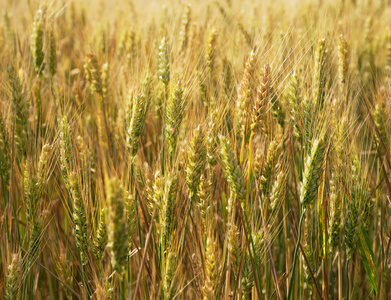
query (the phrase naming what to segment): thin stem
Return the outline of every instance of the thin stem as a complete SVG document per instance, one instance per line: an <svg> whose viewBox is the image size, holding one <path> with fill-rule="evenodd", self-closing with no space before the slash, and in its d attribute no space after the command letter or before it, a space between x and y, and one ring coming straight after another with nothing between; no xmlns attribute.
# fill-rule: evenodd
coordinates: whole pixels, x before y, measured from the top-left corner
<svg viewBox="0 0 391 300"><path fill-rule="evenodd" d="M38 147L38 143L40 130L41 127L40 122L41 124L42 110L41 91L41 78L39 75L38 79L38 83L37 100L37 114L36 133L36 148Z"/></svg>
<svg viewBox="0 0 391 300"><path fill-rule="evenodd" d="M318 294L319 299L323 299L322 295L321 290L314 275L309 262L303 249L300 243L299 246L299 247L303 256L304 260L304 261L306 264L310 275L315 285L316 289L316 290ZM302 291L304 295L303 285L302 286ZM302 294L301 297L302 299Z"/></svg>
<svg viewBox="0 0 391 300"><path fill-rule="evenodd" d="M256 256L253 257L252 252L253 250L254 255L256 252L254 241L253 242L252 236L249 232L250 228L246 213L240 204L240 208L239 212L241 212L242 221L243 223L246 241L247 243L250 260L251 261L254 274L255 283L257 291L259 297L262 297L260 285L260 274L258 266L258 263L253 261L256 259ZM250 247L250 243L251 243L252 249L252 251L251 251Z"/></svg>
<svg viewBox="0 0 391 300"><path fill-rule="evenodd" d="M301 233L302 223L304 216L305 210L303 210L301 214L299 225L298 237L294 253L292 270L291 271L291 275L289 288L288 295L287 299L289 300L292 292L293 284L294 282L297 257L298 249L300 244L301 238Z"/></svg>
<svg viewBox="0 0 391 300"><path fill-rule="evenodd" d="M136 210L135 208L137 223L137 227L139 238L140 243L140 247L144 246L142 245L141 230L140 219L138 211L138 205L137 192L135 192L134 203ZM131 164L131 185L131 189L133 189L134 185L133 181L134 177L134 165L132 161Z"/></svg>
<svg viewBox="0 0 391 300"><path fill-rule="evenodd" d="M101 103L103 116L104 120L104 124L107 137L108 141L108 145L110 156L111 157L113 156L113 152L111 143L111 139L109 130L108 125L106 114L105 100L103 94L103 93L102 93L98 95L100 95L100 101Z"/></svg>
<svg viewBox="0 0 391 300"><path fill-rule="evenodd" d="M338 299L342 299L342 267L342 261L341 252L339 252L338 259Z"/></svg>
<svg viewBox="0 0 391 300"><path fill-rule="evenodd" d="M334 279L332 266L333 262L333 257L331 256L333 256L331 253L330 258L330 275L331 291L331 300L335 299L334 298Z"/></svg>
<svg viewBox="0 0 391 300"><path fill-rule="evenodd" d="M161 165L162 175L164 175L165 159L165 127L166 109L167 100L168 94L167 87L165 84L164 100L164 104L162 120L162 145L161 143L162 150L161 161Z"/></svg>
<svg viewBox="0 0 391 300"><path fill-rule="evenodd" d="M348 267L349 262L349 258L347 258L346 263L346 295L345 299L348 300L349 300L349 265Z"/></svg>
<svg viewBox="0 0 391 300"><path fill-rule="evenodd" d="M29 292L28 290L29 298L31 300L33 300L34 290L34 284L33 271L32 269L34 268L31 268L29 279Z"/></svg>
<svg viewBox="0 0 391 300"><path fill-rule="evenodd" d="M248 163L248 168L247 185L247 190L246 199L246 203L248 203L248 201L250 190L250 185L252 166L252 162L253 158L252 153L252 142L254 134L254 133L252 130L251 133L249 142L249 146Z"/></svg>
<svg viewBox="0 0 391 300"><path fill-rule="evenodd" d="M271 251L270 246L267 228L264 215L262 199L259 192L258 185L257 186L257 191L258 197L260 201L261 218L263 227L265 228L264 233L265 238L265 242L267 250L265 256L265 277L267 278L269 272L268 268L269 270L268 259L270 262L270 268L272 275L272 276L274 283L277 296L278 299L282 299L278 281L277 274L275 270L275 268ZM268 296L266 286L267 288L267 281L265 284L266 294L265 292L266 300Z"/></svg>
<svg viewBox="0 0 391 300"><path fill-rule="evenodd" d="M155 204L154 208L148 233L146 239L143 256L142 259L138 275L133 299L136 299L141 278L142 273L146 258L147 254L147 251L149 243L151 236L154 220L156 213L156 206Z"/></svg>
<svg viewBox="0 0 391 300"><path fill-rule="evenodd" d="M6 189L5 180L3 180L3 176L1 176L1 182L3 194L4 200L4 207L6 211L5 215L6 219L6 233L8 242L10 242L9 227L8 221L9 222L8 218L8 214L9 210L7 208L7 201L8 203L7 197L7 193Z"/></svg>
<svg viewBox="0 0 391 300"><path fill-rule="evenodd" d="M86 274L85 265L82 265L81 268L82 272L82 276L84 284L87 289L87 290L88 297L89 299L92 294L92 292L89 285L88 279ZM81 263L80 252L79 254L79 260L80 258L79 262Z"/></svg>
<svg viewBox="0 0 391 300"><path fill-rule="evenodd" d="M120 295L120 299L123 300L125 300L125 279L124 277L126 276L122 276L121 281Z"/></svg>

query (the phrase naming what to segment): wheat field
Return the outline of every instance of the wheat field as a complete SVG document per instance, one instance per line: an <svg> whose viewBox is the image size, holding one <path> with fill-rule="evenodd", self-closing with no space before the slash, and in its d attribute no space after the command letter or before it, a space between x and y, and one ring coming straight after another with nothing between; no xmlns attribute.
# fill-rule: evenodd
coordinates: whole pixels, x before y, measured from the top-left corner
<svg viewBox="0 0 391 300"><path fill-rule="evenodd" d="M0 29L0 297L6 299L315 299L391 299L391 159L390 154L391 118L391 1L387 0L276 0L272 1L228 0L169 1L105 0L1 0Z"/></svg>

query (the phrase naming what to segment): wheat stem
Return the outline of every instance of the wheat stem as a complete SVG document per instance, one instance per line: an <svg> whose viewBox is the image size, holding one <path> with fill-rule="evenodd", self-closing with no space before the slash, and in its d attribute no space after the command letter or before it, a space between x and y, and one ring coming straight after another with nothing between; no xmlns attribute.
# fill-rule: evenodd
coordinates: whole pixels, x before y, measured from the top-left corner
<svg viewBox="0 0 391 300"><path fill-rule="evenodd" d="M300 218L298 232L298 236L294 253L293 260L293 265L291 271L290 283L289 286L287 300L291 299L292 290L294 283L295 273L297 257L298 253L298 249L300 244L301 239L302 223L304 217L305 209L303 209Z"/></svg>

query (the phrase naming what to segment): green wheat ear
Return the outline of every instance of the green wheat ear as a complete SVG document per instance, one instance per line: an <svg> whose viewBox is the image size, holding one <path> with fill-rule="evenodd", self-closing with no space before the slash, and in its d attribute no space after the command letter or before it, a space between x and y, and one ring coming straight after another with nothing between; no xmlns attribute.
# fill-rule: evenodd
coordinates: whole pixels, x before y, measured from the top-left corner
<svg viewBox="0 0 391 300"><path fill-rule="evenodd" d="M254 285L253 283L254 281L254 275L251 267L249 264L245 264L242 271L242 277L241 281L242 287L242 300L248 299L248 295L250 294L252 289ZM248 257L247 257L248 259L250 258Z"/></svg>
<svg viewBox="0 0 391 300"><path fill-rule="evenodd" d="M391 78L391 32L389 32L387 36L386 53L386 63L385 70L387 78L390 82Z"/></svg>
<svg viewBox="0 0 391 300"><path fill-rule="evenodd" d="M200 178L202 173L205 168L206 164L206 147L204 139L204 133L200 125L194 132L194 136L190 144L190 148L188 154L188 163L186 171L186 182L189 192L191 201L196 195L198 187L200 183Z"/></svg>
<svg viewBox="0 0 391 300"><path fill-rule="evenodd" d="M2 116L0 113L0 176L5 184L6 189L7 188L9 184L10 177L11 161L10 162L11 156L8 135L5 128Z"/></svg>
<svg viewBox="0 0 391 300"><path fill-rule="evenodd" d="M169 243L170 245L172 235L174 231L176 224L175 212L177 203L176 202L177 195L178 191L178 177L174 174L168 174L167 176L164 193L163 200L163 210L161 220L162 224L161 227L162 253L166 255L166 252L169 248Z"/></svg>
<svg viewBox="0 0 391 300"><path fill-rule="evenodd" d="M18 293L20 285L21 274L22 268L22 261L19 253L12 255L12 260L8 267L5 280L5 290L4 299L7 300L16 300L17 298Z"/></svg>
<svg viewBox="0 0 391 300"><path fill-rule="evenodd" d="M10 17L7 11L4 10L2 15L3 19L3 25L4 23L3 30L6 44L9 46L13 54L14 52L15 54L16 44L15 33L11 26Z"/></svg>
<svg viewBox="0 0 391 300"><path fill-rule="evenodd" d="M94 91L99 94L103 96L102 85L102 80L101 75L99 71L100 69L98 64L98 60L93 52L89 52L87 55L84 67L86 72L86 77L90 84L90 87L92 92Z"/></svg>
<svg viewBox="0 0 391 300"><path fill-rule="evenodd" d="M109 91L110 83L110 67L109 63L104 63L102 66L101 71L102 89L102 95L103 99L107 99Z"/></svg>
<svg viewBox="0 0 391 300"><path fill-rule="evenodd" d="M35 70L39 77L43 76L43 72L45 67L44 59L43 44L43 38L44 34L43 30L45 26L45 9L39 9L35 16L33 28L33 33L31 37L32 39L32 47L31 45L34 60Z"/></svg>
<svg viewBox="0 0 391 300"><path fill-rule="evenodd" d="M86 265L88 262L88 254L89 248L87 222L86 210L84 204L77 174L74 172L72 172L69 177L70 183L70 188L72 196L73 204L73 215L74 229L77 247L80 253L80 257L83 265Z"/></svg>
<svg viewBox="0 0 391 300"><path fill-rule="evenodd" d="M326 77L327 57L326 40L323 38L318 41L318 46L315 59L315 72L314 85L315 83L314 92L314 103L316 108L319 109L323 108L325 97Z"/></svg>
<svg viewBox="0 0 391 300"><path fill-rule="evenodd" d="M128 252L128 230L126 224L126 219L124 203L124 195L122 186L120 180L115 177L108 180L106 189L108 209L107 214L108 248L110 252L111 260L111 264L114 270L122 277L125 273L125 269Z"/></svg>
<svg viewBox="0 0 391 300"><path fill-rule="evenodd" d="M357 197L359 192L358 192L357 188L353 188L352 193L352 198L348 205L348 211L347 216L345 220L344 229L346 250L348 259L350 259L353 253L357 246L358 237L359 219L358 203L359 199Z"/></svg>
<svg viewBox="0 0 391 300"><path fill-rule="evenodd" d="M223 75L224 87L224 91L228 96L232 90L233 82L233 77L231 64L227 58L224 58L223 61Z"/></svg>
<svg viewBox="0 0 391 300"><path fill-rule="evenodd" d="M95 257L98 262L98 263L102 265L103 261L103 256L107 243L107 237L106 216L106 210L102 209L100 214L99 223L98 229L95 237L93 251Z"/></svg>
<svg viewBox="0 0 391 300"><path fill-rule="evenodd" d="M161 210L163 206L164 186L164 179L162 175L157 170L154 176L154 181L150 197L151 197L150 202L149 208L152 213L153 207L155 204L156 206L157 210L161 211Z"/></svg>
<svg viewBox="0 0 391 300"><path fill-rule="evenodd" d="M133 100L133 104L131 117L127 117L130 119L130 124L128 128L126 140L126 146L132 162L133 162L137 154L139 146L140 139L145 127L145 125L147 114L150 104L150 87L151 83L150 79L148 75L143 83L142 90Z"/></svg>
<svg viewBox="0 0 391 300"><path fill-rule="evenodd" d="M160 44L159 49L159 78L162 82L166 90L170 79L170 67L169 60L168 47L167 43L166 38L163 38Z"/></svg>
<svg viewBox="0 0 391 300"><path fill-rule="evenodd" d="M185 102L184 91L179 82L174 88L171 96L168 101L167 111L166 118L166 128L168 145L168 149L171 159L175 153L176 145L181 123L184 115L185 109Z"/></svg>
<svg viewBox="0 0 391 300"><path fill-rule="evenodd" d="M39 216L39 200L41 199L44 189L47 180L46 167L48 160L50 149L51 149L49 145L45 144L42 149L42 150L38 164L37 176L32 175L31 165L29 161L26 162L25 170L24 175L24 192L26 204L26 210L27 224L28 222L30 232L33 230L36 220Z"/></svg>
<svg viewBox="0 0 391 300"><path fill-rule="evenodd" d="M210 115L210 121L209 121L207 133L206 138L207 152L207 156L208 164L212 167L216 165L217 163L217 158L218 152L217 154L218 146L217 124L218 111L214 110Z"/></svg>
<svg viewBox="0 0 391 300"><path fill-rule="evenodd" d="M260 181L261 189L263 196L264 197L268 197L270 192L271 184L272 184L275 172L277 160L279 152L279 147L276 142L276 141L273 140L270 144L268 150L265 164Z"/></svg>
<svg viewBox="0 0 391 300"><path fill-rule="evenodd" d="M276 212L283 201L283 198L286 191L286 186L287 182L286 178L287 174L282 170L280 170L275 181L274 181L273 185L271 189L270 198L270 208L272 213Z"/></svg>
<svg viewBox="0 0 391 300"><path fill-rule="evenodd" d="M197 194L198 196L199 201L198 201L197 205L201 214L202 220L202 232L206 232L207 218L207 213L209 206L210 197L211 191L211 185L210 181L206 179L204 175L201 175L201 179Z"/></svg>
<svg viewBox="0 0 391 300"><path fill-rule="evenodd" d="M387 117L385 101L381 100L375 105L375 110L373 114L374 121L377 128L379 132L380 136L381 139L387 147L389 143L386 129L387 125L386 124L388 117ZM381 143L379 138L376 134L375 137L379 150L381 154L385 151L384 150L380 143Z"/></svg>
<svg viewBox="0 0 391 300"><path fill-rule="evenodd" d="M49 155L52 148L51 145L47 144L43 145L41 153L38 164L37 173L37 178L40 185L43 186L46 182L47 178L46 169L49 158Z"/></svg>
<svg viewBox="0 0 391 300"><path fill-rule="evenodd" d="M137 44L136 38L136 34L134 30L130 30L128 33L126 43L125 50L126 48L126 56L127 62L129 66L133 63L136 58L137 52L137 47L136 42Z"/></svg>
<svg viewBox="0 0 391 300"><path fill-rule="evenodd" d="M245 204L246 194L246 189L241 168L238 161L235 156L234 152L233 152L231 143L223 136L221 134L220 138L221 150L221 155L223 164L223 168L225 172L226 176L232 192L237 196L237 198L241 203L244 208Z"/></svg>
<svg viewBox="0 0 391 300"><path fill-rule="evenodd" d="M69 191L70 188L69 174L73 169L73 164L72 141L72 137L70 127L67 119L65 115L61 121L60 127L60 166L61 170L66 186Z"/></svg>
<svg viewBox="0 0 391 300"><path fill-rule="evenodd" d="M50 40L49 43L49 70L52 77L56 74L57 70L57 61L56 44L56 40L54 35L53 32L50 32L49 35Z"/></svg>
<svg viewBox="0 0 391 300"><path fill-rule="evenodd" d="M294 129L294 133L297 139L301 141L303 133L302 132L303 128L302 121L303 112L301 90L299 78L295 71L291 77L288 99L290 109L291 121Z"/></svg>
<svg viewBox="0 0 391 300"><path fill-rule="evenodd" d="M312 204L315 200L318 192L318 188L320 183L323 169L323 162L324 158L325 146L324 137L314 140L312 147L311 152L308 156L306 161L304 174L303 177L303 184L301 188L301 193L300 200L303 207L305 209Z"/></svg>
<svg viewBox="0 0 391 300"><path fill-rule="evenodd" d="M129 253L132 251L133 237L136 232L137 226L137 213L136 209L137 209L134 197L131 193L129 193L125 190L124 189L125 197L126 215L126 219L128 231L128 243Z"/></svg>
<svg viewBox="0 0 391 300"><path fill-rule="evenodd" d="M170 252L167 257L166 268L165 272L164 277L163 287L165 296L168 299L173 299L176 293L176 283L174 279L176 270L177 268L177 258L175 254L176 253Z"/></svg>
<svg viewBox="0 0 391 300"><path fill-rule="evenodd" d="M217 32L214 28L210 31L209 36L207 41L205 57L205 61L207 72L207 78L212 81L212 78L215 65L215 57L217 33Z"/></svg>
<svg viewBox="0 0 391 300"><path fill-rule="evenodd" d="M238 121L239 129L242 135L242 138L247 129L248 125L249 109L249 105L252 99L252 84L256 63L256 59L257 57L255 52L251 51L250 55L246 63L243 75L238 90L237 108L238 116Z"/></svg>
<svg viewBox="0 0 391 300"><path fill-rule="evenodd" d="M348 49L346 40L344 36L340 34L339 38L338 51L339 63L338 70L339 76L340 88L342 93L345 94L346 81L346 77L348 69Z"/></svg>
<svg viewBox="0 0 391 300"><path fill-rule="evenodd" d="M237 226L235 225L233 216L231 214L230 219L230 227L228 233L228 246L229 254L232 258L232 262L235 267L239 267L241 257L243 252L242 247L242 242L240 233L238 230Z"/></svg>
<svg viewBox="0 0 391 300"><path fill-rule="evenodd" d="M17 75L15 68L11 64L7 69L7 74L9 86L8 92L9 96L12 102L12 115L16 125L15 132L15 142L17 146L20 153L25 153L26 139L27 132L28 126L29 108L29 104L23 91L23 86L21 81Z"/></svg>
<svg viewBox="0 0 391 300"><path fill-rule="evenodd" d="M179 46L179 53L182 54L186 49L188 44L189 32L189 28L191 20L191 5L187 4L185 8L185 10L183 14L182 19L181 29L179 35L180 35Z"/></svg>

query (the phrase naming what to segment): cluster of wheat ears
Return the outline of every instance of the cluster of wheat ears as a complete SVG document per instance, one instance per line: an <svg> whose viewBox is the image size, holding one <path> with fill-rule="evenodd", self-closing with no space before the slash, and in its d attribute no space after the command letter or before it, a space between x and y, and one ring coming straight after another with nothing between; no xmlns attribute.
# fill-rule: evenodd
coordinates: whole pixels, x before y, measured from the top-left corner
<svg viewBox="0 0 391 300"><path fill-rule="evenodd" d="M0 26L0 292L7 299L354 299L391 299L391 184L390 129L391 111L391 2L386 0L304 1L265 1L227 0L182 2L178 1L49 1L3 1L0 5L3 14Z"/></svg>

